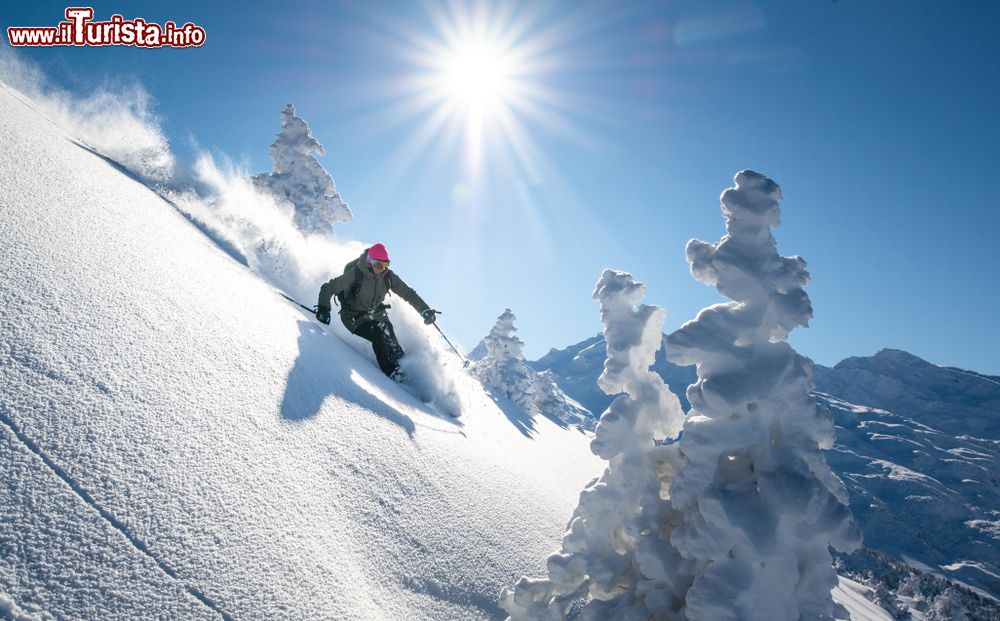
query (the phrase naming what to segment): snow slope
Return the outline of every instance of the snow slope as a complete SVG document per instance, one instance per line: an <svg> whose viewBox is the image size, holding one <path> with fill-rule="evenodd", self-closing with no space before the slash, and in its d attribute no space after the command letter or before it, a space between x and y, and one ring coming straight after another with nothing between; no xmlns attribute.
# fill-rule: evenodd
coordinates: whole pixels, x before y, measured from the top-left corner
<svg viewBox="0 0 1000 621"><path fill-rule="evenodd" d="M459 377L463 416L457 420L437 413L382 376L365 356L289 304L243 266L234 261L156 194L65 135L7 88L0 90L0 477L0 612L15 619L499 619L498 592L523 574L540 573L546 555L556 548L581 489L603 466L588 450L586 435L495 405L471 378Z"/></svg>
<svg viewBox="0 0 1000 621"><path fill-rule="evenodd" d="M956 436L919 421L909 412L903 414L852 404L823 393L816 393L816 398L833 414L837 429L838 442L828 454L828 461L849 488L852 512L863 526L866 546L889 554L915 567L953 579L997 597L1000 591L1000 443L967 435Z"/></svg>
<svg viewBox="0 0 1000 621"><path fill-rule="evenodd" d="M834 599L848 612L850 621L894 621L889 613L871 602L868 598L872 590L848 578L840 577L838 586L833 591Z"/></svg>

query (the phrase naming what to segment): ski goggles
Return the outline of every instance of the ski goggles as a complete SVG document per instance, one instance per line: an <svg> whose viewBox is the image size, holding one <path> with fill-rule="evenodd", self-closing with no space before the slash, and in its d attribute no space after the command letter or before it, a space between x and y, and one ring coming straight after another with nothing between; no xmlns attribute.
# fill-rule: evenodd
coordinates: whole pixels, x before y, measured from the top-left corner
<svg viewBox="0 0 1000 621"><path fill-rule="evenodd" d="M390 261L386 261L376 260L368 257L368 263L374 271L379 272L383 271L389 268L390 264Z"/></svg>

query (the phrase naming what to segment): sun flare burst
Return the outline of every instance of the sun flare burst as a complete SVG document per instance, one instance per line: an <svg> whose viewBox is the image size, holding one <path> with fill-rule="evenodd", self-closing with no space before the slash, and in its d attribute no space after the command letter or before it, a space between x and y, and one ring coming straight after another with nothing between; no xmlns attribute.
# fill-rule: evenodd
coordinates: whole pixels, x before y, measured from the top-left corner
<svg viewBox="0 0 1000 621"><path fill-rule="evenodd" d="M588 124L600 116L591 97L583 95L579 87L587 57L579 55L589 33L599 26L603 14L587 12L573 17L536 3L481 0L428 0L420 6L421 15L409 15L405 21L385 21L383 13L373 14L372 42L386 57L392 69L372 83L379 101L357 120L373 132L396 137L396 147L373 175L387 196L405 181L445 189L451 206L476 229L485 217L479 212L506 188L517 193L517 200L527 205L538 205L543 192L547 198L555 192L572 193L551 153L563 143L590 149L595 141ZM528 219L541 217L533 210Z"/></svg>
<svg viewBox="0 0 1000 621"><path fill-rule="evenodd" d="M559 114L552 103L561 97L545 84L548 75L559 71L560 66L552 51L559 46L557 38L540 31L537 13L524 7L519 9L508 3L465 5L454 3L439 5L426 5L432 29L421 31L405 25L398 34L400 58L409 70L397 85L401 95L395 101L396 118L412 125L413 131L404 148L408 153L400 158L403 165L421 160L422 152L432 148L438 152L451 145L459 149L463 170L460 174L471 186L487 170L535 178L541 154L532 137L536 124L551 127L559 125L550 121Z"/></svg>
<svg viewBox="0 0 1000 621"><path fill-rule="evenodd" d="M530 59L525 57L524 51L512 43L512 38L503 29L505 23L482 16L478 19L461 20L441 29L441 39L428 51L420 78L422 93L433 102L438 118L447 119L453 129L452 133L461 135L465 144L465 159L473 175L477 174L486 158L498 156L498 150L517 136L524 136L522 121L526 111L524 104L531 85L528 78Z"/></svg>

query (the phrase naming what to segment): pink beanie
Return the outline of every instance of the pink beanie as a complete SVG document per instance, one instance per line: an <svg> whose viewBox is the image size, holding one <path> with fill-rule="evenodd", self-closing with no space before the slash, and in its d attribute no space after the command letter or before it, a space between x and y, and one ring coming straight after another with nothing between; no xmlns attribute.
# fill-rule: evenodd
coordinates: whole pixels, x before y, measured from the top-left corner
<svg viewBox="0 0 1000 621"><path fill-rule="evenodd" d="M367 256L373 260L389 262L389 255L384 245L380 243L376 243L367 250Z"/></svg>

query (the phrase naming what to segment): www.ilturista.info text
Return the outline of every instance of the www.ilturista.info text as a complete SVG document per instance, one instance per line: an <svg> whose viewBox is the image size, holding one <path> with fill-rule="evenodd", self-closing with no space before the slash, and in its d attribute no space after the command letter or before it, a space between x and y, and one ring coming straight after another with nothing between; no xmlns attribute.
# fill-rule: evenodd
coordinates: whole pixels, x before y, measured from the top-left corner
<svg viewBox="0 0 1000 621"><path fill-rule="evenodd" d="M127 20L115 13L108 21L93 22L94 12L91 7L70 7L65 10L66 20L53 27L7 27L11 46L105 46L112 45L154 48L159 47L199 47L206 41L205 29L189 22L180 27L170 20L163 25L147 22L141 18Z"/></svg>

